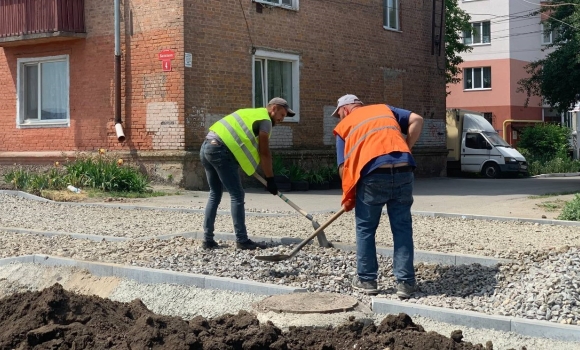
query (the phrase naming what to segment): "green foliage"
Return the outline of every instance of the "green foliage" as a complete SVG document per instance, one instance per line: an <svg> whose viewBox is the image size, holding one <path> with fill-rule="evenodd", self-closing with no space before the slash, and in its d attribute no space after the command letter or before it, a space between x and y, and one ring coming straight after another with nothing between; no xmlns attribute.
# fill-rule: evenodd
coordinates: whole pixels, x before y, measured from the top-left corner
<svg viewBox="0 0 580 350"><path fill-rule="evenodd" d="M462 70L458 67L463 61L460 54L464 52L470 52L472 47L464 44L462 36L464 31L471 31L470 16L458 6L458 0L445 0L445 49L446 65L445 70L446 80L446 84L455 84L462 80L459 76Z"/></svg>
<svg viewBox="0 0 580 350"><path fill-rule="evenodd" d="M324 178L324 174L319 170L309 170L306 175L306 179L309 183L314 184L321 184L328 180Z"/></svg>
<svg viewBox="0 0 580 350"><path fill-rule="evenodd" d="M306 181L307 175L305 171L302 168L295 164L292 164L289 168L289 173L288 175L291 181L297 182L300 181Z"/></svg>
<svg viewBox="0 0 580 350"><path fill-rule="evenodd" d="M526 150L533 159L548 160L558 157L564 158L569 148L569 140L571 131L566 127L553 124L539 123L531 127L525 128L521 134L518 146Z"/></svg>
<svg viewBox="0 0 580 350"><path fill-rule="evenodd" d="M289 176L289 170L286 166L283 160L280 156L276 155L273 155L272 160L272 166L274 174L277 175Z"/></svg>
<svg viewBox="0 0 580 350"><path fill-rule="evenodd" d="M62 167L57 164L46 173L33 173L27 170L17 169L4 174L5 182L10 183L17 189L40 195L43 190L63 190L70 184L76 187L85 188L92 188L104 191L129 192L143 193L150 190L150 180L137 169L129 166L123 166L122 161L110 156L100 154L96 156L80 156L74 161Z"/></svg>
<svg viewBox="0 0 580 350"><path fill-rule="evenodd" d="M546 47L556 49L544 58L530 63L526 67L529 77L520 80L517 91L527 93L526 106L531 96L542 96L543 102L563 113L577 102L580 89L578 82L580 78L580 37L580 32L576 28L580 28L580 0L552 0L550 6L543 6L540 12L549 12L550 17L545 23L545 30L557 32L552 44Z"/></svg>
<svg viewBox="0 0 580 350"><path fill-rule="evenodd" d="M566 203L561 213L558 217L559 220L580 221L580 195L576 194L574 198L570 201Z"/></svg>

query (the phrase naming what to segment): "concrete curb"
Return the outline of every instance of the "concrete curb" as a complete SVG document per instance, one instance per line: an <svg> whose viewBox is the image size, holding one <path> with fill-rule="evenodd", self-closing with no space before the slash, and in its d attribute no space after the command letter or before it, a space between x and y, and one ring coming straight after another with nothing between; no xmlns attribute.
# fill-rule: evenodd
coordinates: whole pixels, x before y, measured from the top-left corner
<svg viewBox="0 0 580 350"><path fill-rule="evenodd" d="M115 204L93 203L62 202L57 202L33 195L22 191L0 190L0 194L3 194L21 197L26 199L60 204L63 205L81 207L104 207L125 210L144 210L161 211L185 213L204 213L206 209L193 209L177 208L159 207L149 206L127 205ZM252 212L246 211L246 216L277 217L294 216L298 214L267 213ZM229 215L232 213L227 210L218 210L218 215Z"/></svg>
<svg viewBox="0 0 580 350"><path fill-rule="evenodd" d="M206 275L186 273L133 266L127 266L115 264L77 260L46 255L35 254L24 256L0 259L0 266L6 265L17 262L22 263L32 263L47 266L64 266L75 267L88 270L92 275L104 277L107 276L112 276L134 280L138 282L152 284L163 283L195 286L199 288L225 290L263 295L271 295L307 292L305 288L290 287L258 282Z"/></svg>
<svg viewBox="0 0 580 350"><path fill-rule="evenodd" d="M501 259L490 257L457 253L444 253L428 251L415 250L415 262L421 262L430 264L451 265L465 265L478 264L489 267L501 264L511 263L514 260L506 259ZM79 239L86 239L97 242L104 241L122 242L130 240L145 240L154 239L167 240L176 237L182 237L200 240L204 238L203 232L197 231L163 235L134 238L126 237L105 236L71 233L51 232L27 229L11 228L6 228L0 227L0 231L19 233L36 234L49 237L61 235ZM300 243L303 239L294 237L277 237L255 236L249 235L250 239L260 242L278 243L286 245ZM235 234L231 233L215 233L215 239L235 242L236 238ZM356 251L356 245L337 243L333 243L334 248L345 251L350 252ZM377 246L377 253L386 257L393 257L393 248ZM315 244L313 239L309 244Z"/></svg>
<svg viewBox="0 0 580 350"><path fill-rule="evenodd" d="M571 177L580 176L580 172L577 172L573 173L557 173L545 174L541 174L533 176L529 176L532 178L537 178L556 177Z"/></svg>
<svg viewBox="0 0 580 350"><path fill-rule="evenodd" d="M372 298L372 308L373 312L383 314L397 314L402 312L412 316L417 315L448 323L475 328L492 329L507 332L512 332L527 336L547 338L564 341L580 342L580 326L558 324L547 321L530 320L522 318L503 316L489 315L473 311L457 310L431 306L422 305L399 301L380 298Z"/></svg>

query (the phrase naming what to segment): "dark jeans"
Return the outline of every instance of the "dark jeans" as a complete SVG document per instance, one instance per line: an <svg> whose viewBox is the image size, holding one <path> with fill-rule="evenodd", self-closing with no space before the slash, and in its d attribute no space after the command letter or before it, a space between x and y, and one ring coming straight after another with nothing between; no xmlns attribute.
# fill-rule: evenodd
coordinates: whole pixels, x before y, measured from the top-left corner
<svg viewBox="0 0 580 350"><path fill-rule="evenodd" d="M214 144L209 140L205 140L200 151L200 160L205 170L210 189L209 197L205 210L205 215L203 227L205 240L214 240L214 225L218 207L221 202L224 186L229 193L231 198L231 213L237 242L242 243L246 242L248 239L245 221L244 199L245 195L239 174L239 164L229 149L224 145L220 143Z"/></svg>
<svg viewBox="0 0 580 350"><path fill-rule="evenodd" d="M413 192L414 175L411 171L406 173L384 174L372 173L360 179L357 185L355 213L356 223L357 258L357 271L360 281L376 280L378 273L378 263L376 253L375 237L382 213L382 209L386 205L394 241L393 272L397 280L415 284L415 274L413 265L414 253L411 208L413 201L412 190Z"/></svg>

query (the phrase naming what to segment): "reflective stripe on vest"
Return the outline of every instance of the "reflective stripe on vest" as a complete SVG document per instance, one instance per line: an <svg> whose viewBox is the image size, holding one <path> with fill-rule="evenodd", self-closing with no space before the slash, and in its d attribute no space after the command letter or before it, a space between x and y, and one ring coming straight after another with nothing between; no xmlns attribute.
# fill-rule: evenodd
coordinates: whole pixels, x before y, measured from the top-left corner
<svg viewBox="0 0 580 350"><path fill-rule="evenodd" d="M358 147L369 135L382 130L387 129L391 129L400 132L400 130L393 126L382 126L384 127L375 128L370 130L358 139L356 143L354 144L345 156L344 160L345 162ZM356 128L352 130L354 131Z"/></svg>
<svg viewBox="0 0 580 350"><path fill-rule="evenodd" d="M245 155L247 159L255 170L259 164L259 156L257 161L249 148L247 147L233 127L232 125L227 122L224 118L219 121L219 123L226 127L226 128ZM236 121L240 126L256 150L258 149L258 144L252 131L249 130L246 124L241 117L236 112L230 115L232 115Z"/></svg>

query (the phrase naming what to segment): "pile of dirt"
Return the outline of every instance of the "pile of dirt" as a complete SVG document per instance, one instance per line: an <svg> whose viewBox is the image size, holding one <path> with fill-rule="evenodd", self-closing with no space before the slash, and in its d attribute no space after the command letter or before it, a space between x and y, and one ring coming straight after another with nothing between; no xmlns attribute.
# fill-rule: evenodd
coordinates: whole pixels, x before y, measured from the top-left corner
<svg viewBox="0 0 580 350"><path fill-rule="evenodd" d="M0 349L174 349L213 349L217 350L236 349L272 349L276 350L307 349L323 350L354 349L423 349L427 350L448 349L493 349L490 342L485 346L462 342L460 331L454 332L453 339L433 332L425 332L421 326L413 323L410 317L404 314L389 316L379 326L371 325L366 326L354 320L340 327L324 329L292 328L287 332L283 333L271 323L260 324L254 315L243 311L236 315L226 315L209 320L199 316L188 322L180 318L157 315L148 310L139 299L129 303L121 303L93 296L80 295L66 291L58 283L51 287L38 292L28 292L15 294L0 300Z"/></svg>

